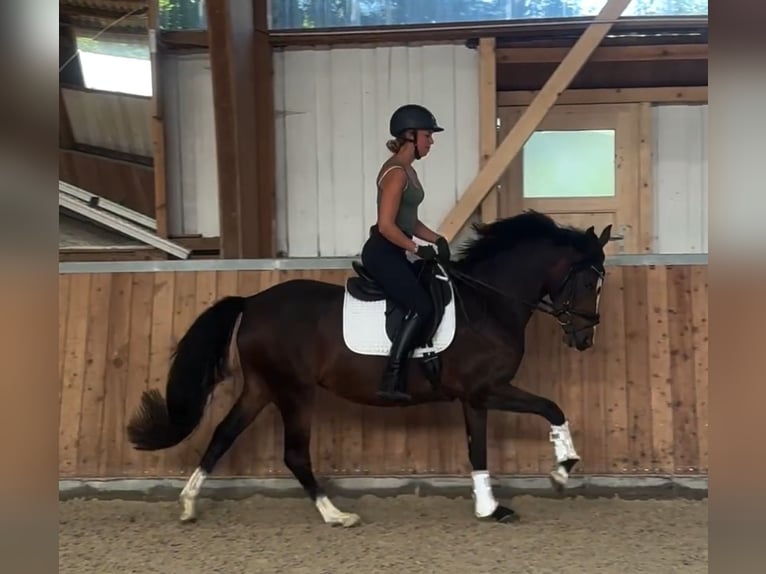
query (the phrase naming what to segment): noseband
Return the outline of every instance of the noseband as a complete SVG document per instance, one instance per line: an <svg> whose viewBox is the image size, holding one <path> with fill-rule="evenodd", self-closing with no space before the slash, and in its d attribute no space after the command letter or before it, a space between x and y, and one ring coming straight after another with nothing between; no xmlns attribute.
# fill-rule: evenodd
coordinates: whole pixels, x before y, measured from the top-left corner
<svg viewBox="0 0 766 574"><path fill-rule="evenodd" d="M536 307L553 316L567 333L574 334L600 324L600 316L597 303L597 313L584 312L573 308L571 302L576 292L577 284L572 284L563 303L560 308L546 302L540 301ZM594 271L597 275L600 283L603 283L605 273L593 265L588 265L583 267L578 268L574 266L570 268L561 284L555 293L549 295L551 300L566 289L573 277L579 273L589 269ZM579 328L575 329L573 325L573 317L579 317L587 322ZM547 309L542 309L541 304L547 305Z"/></svg>

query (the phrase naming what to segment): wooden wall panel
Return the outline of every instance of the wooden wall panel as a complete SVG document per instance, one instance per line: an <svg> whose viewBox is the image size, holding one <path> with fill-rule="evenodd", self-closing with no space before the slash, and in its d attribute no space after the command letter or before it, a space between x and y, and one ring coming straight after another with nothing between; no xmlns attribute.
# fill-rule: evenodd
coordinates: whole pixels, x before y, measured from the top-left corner
<svg viewBox="0 0 766 574"><path fill-rule="evenodd" d="M599 474L706 473L708 469L707 282L707 266L610 266L602 300L605 320L597 332L596 347L582 354L561 343L560 327L548 316L535 316L527 333L528 351L516 382L519 386L555 399L568 416L582 460L576 473ZM67 477L187 476L197 463L215 427L232 404L239 389L237 378L220 383L199 430L180 446L163 453L135 452L125 440L124 425L144 389L164 386L169 357L176 342L196 316L212 302L228 294L251 294L292 277L309 277L342 284L348 271L207 271L95 274L64 274L60 276L61 405L60 474ZM383 409L353 406L322 392L312 440L312 455L317 472L324 475L466 474L469 470L459 404ZM546 474L553 463L552 445L547 440L548 424L537 416L491 412L489 442L490 468L494 474ZM290 476L282 461L282 428L278 413L270 406L222 459L215 475Z"/></svg>
<svg viewBox="0 0 766 574"><path fill-rule="evenodd" d="M73 150L59 150L59 179L151 217L155 217L154 188L154 171L151 167Z"/></svg>

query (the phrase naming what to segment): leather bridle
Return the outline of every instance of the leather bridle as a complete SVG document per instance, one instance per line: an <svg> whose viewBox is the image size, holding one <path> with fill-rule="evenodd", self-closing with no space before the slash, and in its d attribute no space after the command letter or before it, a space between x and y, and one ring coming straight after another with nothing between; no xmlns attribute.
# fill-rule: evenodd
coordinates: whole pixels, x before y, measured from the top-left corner
<svg viewBox="0 0 766 574"><path fill-rule="evenodd" d="M582 266L575 265L570 268L560 286L554 294L549 294L551 301L569 286L569 290L560 308L555 307L551 304L549 309L543 311L554 316L567 333L575 334L580 331L594 327L600 323L600 314L598 311L598 300L605 276L605 271L591 264L587 264ZM571 301L575 299L577 283L569 283L573 277L579 273L587 270L591 270L597 274L599 283L597 286L597 301L595 313L580 311L572 307ZM573 323L573 317L578 317L584 320L585 324L578 328L574 328Z"/></svg>
<svg viewBox="0 0 766 574"><path fill-rule="evenodd" d="M573 308L571 303L576 292L576 284L571 283L572 279L580 273L586 271L591 270L597 274L599 282L598 290L603 285L605 271L592 264L579 265L575 264L570 268L558 288L553 293L549 292L550 303L541 298L533 303L509 294L483 281L474 278L450 266L449 270L444 269L443 265L439 264L447 274L459 278L465 282L470 283L491 291L503 297L516 300L536 310L541 311L554 317L568 334L574 334L578 332L598 325L600 321L600 315L598 311L598 301L595 313L581 311ZM562 304L559 308L551 302L568 287L569 291ZM582 327L574 328L573 317L579 317L586 322Z"/></svg>

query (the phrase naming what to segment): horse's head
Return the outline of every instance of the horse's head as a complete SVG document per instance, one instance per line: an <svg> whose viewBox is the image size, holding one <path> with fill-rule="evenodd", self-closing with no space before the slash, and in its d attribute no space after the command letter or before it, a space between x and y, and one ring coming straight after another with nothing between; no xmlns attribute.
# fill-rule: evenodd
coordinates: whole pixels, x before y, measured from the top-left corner
<svg viewBox="0 0 766 574"><path fill-rule="evenodd" d="M599 322L599 299L604 276L604 247L610 239L611 225L607 225L598 237L592 226L586 230L560 226L550 216L534 211L527 212L487 224L474 224L477 236L464 246L459 266L492 290L504 292L510 299L534 307L539 307L539 298L550 297L552 309L543 309L557 317L564 331L564 343L581 351L593 346L596 326Z"/></svg>
<svg viewBox="0 0 766 574"><path fill-rule="evenodd" d="M584 240L575 248L564 250L565 255L557 260L550 271L546 287L555 314L564 331L564 343L581 351L591 347L595 342L595 331L600 320L599 309L601 290L605 274L604 262L605 256L603 248L610 239L611 225L607 225L598 237L592 225L586 230Z"/></svg>

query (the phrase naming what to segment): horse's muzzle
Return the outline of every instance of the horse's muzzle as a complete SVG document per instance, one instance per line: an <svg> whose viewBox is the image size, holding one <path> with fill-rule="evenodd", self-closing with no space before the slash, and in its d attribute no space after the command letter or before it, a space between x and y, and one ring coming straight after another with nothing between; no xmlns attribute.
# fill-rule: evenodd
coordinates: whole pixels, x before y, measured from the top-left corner
<svg viewBox="0 0 766 574"><path fill-rule="evenodd" d="M580 351L584 351L588 349L592 346L593 342L592 336L589 334L585 334L579 335L574 332L570 332L563 335L563 342L570 348L574 348Z"/></svg>

